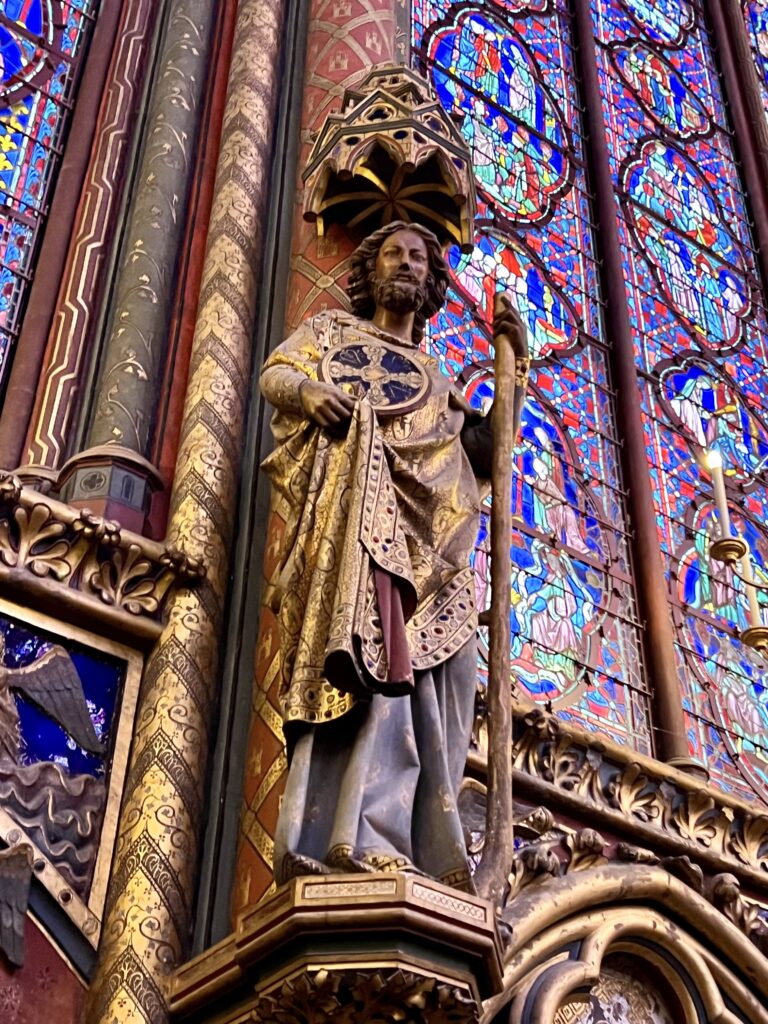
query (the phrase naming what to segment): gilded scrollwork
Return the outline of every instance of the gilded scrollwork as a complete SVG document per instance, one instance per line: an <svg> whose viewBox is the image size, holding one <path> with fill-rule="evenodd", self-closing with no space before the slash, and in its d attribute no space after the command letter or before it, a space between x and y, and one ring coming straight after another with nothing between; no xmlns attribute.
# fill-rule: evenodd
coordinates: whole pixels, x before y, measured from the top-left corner
<svg viewBox="0 0 768 1024"><path fill-rule="evenodd" d="M78 510L22 486L16 477L8 475L0 478L0 578L14 581L31 592L35 581L55 581L88 601L108 606L130 618L141 617L159 624L163 605L174 585L191 583L201 579L203 564L179 551L121 529L119 525L86 509Z"/></svg>

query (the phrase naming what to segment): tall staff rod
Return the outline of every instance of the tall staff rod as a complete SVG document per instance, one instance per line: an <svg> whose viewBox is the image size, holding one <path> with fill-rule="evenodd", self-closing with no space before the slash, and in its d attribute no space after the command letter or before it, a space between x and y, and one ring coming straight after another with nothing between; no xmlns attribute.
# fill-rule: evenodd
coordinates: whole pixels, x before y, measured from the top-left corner
<svg viewBox="0 0 768 1024"><path fill-rule="evenodd" d="M494 337L495 354L494 363L495 391L491 417L493 436L491 538L491 593L488 695L488 778L485 843L474 878L478 893L497 906L501 905L508 876L511 870L514 850L512 785L512 710L510 649L512 508L511 503L512 475L512 455L518 427L515 404L516 380L516 358L509 335L501 334ZM510 299L504 294L498 294L495 299L494 316L501 315L511 307Z"/></svg>

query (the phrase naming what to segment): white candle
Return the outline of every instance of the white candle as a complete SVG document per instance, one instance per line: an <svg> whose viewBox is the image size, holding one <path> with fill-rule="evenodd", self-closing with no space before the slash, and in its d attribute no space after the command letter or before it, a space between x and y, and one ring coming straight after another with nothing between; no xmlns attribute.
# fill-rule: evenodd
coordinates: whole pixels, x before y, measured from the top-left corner
<svg viewBox="0 0 768 1024"><path fill-rule="evenodd" d="M750 625L754 627L762 625L762 619L761 612L758 601L757 591L753 583L753 578L750 551L748 550L742 557L741 563L742 567L742 575L749 604L750 613L749 617L750 621Z"/></svg>
<svg viewBox="0 0 768 1024"><path fill-rule="evenodd" d="M705 461L711 473L720 522L720 538L726 538L731 536L731 527L722 466L722 457L718 451L712 450L707 453Z"/></svg>

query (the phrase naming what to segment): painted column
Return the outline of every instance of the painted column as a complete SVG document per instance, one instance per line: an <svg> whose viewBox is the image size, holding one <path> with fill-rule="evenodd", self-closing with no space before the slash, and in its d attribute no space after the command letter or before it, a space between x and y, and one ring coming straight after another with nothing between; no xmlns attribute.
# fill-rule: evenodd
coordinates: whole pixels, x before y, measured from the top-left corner
<svg viewBox="0 0 768 1024"><path fill-rule="evenodd" d="M20 368L18 372L37 385L32 413L14 413L14 423L6 430L5 420L0 421L0 444L11 462L57 470L63 461L68 430L76 407L82 373L92 339L94 321L97 316L125 175L126 160L135 126L157 14L164 7L153 0L126 0L118 29L116 44L99 114L97 130L49 332L46 339L41 374ZM10 385L13 389L17 372L14 364ZM14 398L14 408L18 410L20 399Z"/></svg>
<svg viewBox="0 0 768 1024"><path fill-rule="evenodd" d="M146 457L154 423L175 291L181 247L185 237L187 214L205 97L217 9L216 0L171 0L159 52L135 190L127 218L125 240L93 403L95 410L84 450L66 465L58 482L62 498L74 504L85 504L130 528L143 531L152 493L164 484Z"/></svg>
<svg viewBox="0 0 768 1024"><path fill-rule="evenodd" d="M232 898L232 915L257 902L272 885L273 836L287 767L277 691L279 670L279 640L275 616L266 605L262 609L256 659L251 724L246 760L239 848ZM395 0L312 0L308 35L299 172L303 169L316 134L329 114L339 112L344 90L375 64L403 61L401 19L404 6ZM303 190L297 190L290 278L287 287L288 300L286 334L319 309L345 307L347 299L341 285L354 244L342 233L333 227L323 239L318 239L316 227L303 221ZM273 504L266 544L264 569L267 585L277 570L276 556L285 524L278 504Z"/></svg>
<svg viewBox="0 0 768 1024"><path fill-rule="evenodd" d="M240 0L216 185L176 473L172 493L169 540L203 561L208 574L201 588L179 593L173 600L165 630L146 667L98 963L87 1016L88 1024L110 1024L122 1020L166 1024L169 977L188 949L201 833L207 758L218 668L218 640L226 594L251 356L251 341L256 309L282 37L283 4L278 0Z"/></svg>
<svg viewBox="0 0 768 1024"><path fill-rule="evenodd" d="M37 263L0 417L0 466L10 469L17 467L22 455L25 432L31 416L51 323L57 307L57 291L66 272L65 267L72 249L71 240L81 214L83 185L87 181L92 162L91 154L94 137L100 133L104 109L102 99L106 83L111 80L114 66L113 57L117 35L124 30L129 4L112 3L102 7L96 21L76 97L71 126L61 166L58 172L43 243Z"/></svg>
<svg viewBox="0 0 768 1024"><path fill-rule="evenodd" d="M127 244L122 258L104 356L95 417L89 436L90 445L116 443L144 453L152 423L153 400L173 296L174 271L185 226L189 189L194 169L198 130L210 56L209 46L215 11L214 0L173 0L158 61L137 185L126 228Z"/></svg>
<svg viewBox="0 0 768 1024"><path fill-rule="evenodd" d="M605 127L591 12L589 0L575 0L575 29L579 67L584 89L586 125L598 223L597 242L601 252L605 289L607 334L611 339L611 366L619 399L616 405L617 422L622 440L622 461L628 488L628 509L634 532L634 546L638 601L645 622L644 643L649 675L653 685L654 716L657 757L683 769L695 767L690 760L674 648L674 635L658 537L643 427L630 317L623 273L623 261Z"/></svg>

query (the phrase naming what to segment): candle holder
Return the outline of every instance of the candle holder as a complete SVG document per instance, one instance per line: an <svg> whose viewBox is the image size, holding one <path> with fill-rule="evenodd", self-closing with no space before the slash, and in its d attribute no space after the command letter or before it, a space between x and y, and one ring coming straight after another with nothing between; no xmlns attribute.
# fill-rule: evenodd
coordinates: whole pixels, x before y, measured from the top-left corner
<svg viewBox="0 0 768 1024"><path fill-rule="evenodd" d="M740 633L740 638L742 642L764 654L768 651L768 627L761 625L752 626Z"/></svg>
<svg viewBox="0 0 768 1024"><path fill-rule="evenodd" d="M762 624L761 619L762 615L757 596L758 591L768 592L768 585L755 582L752 571L749 546L742 538L728 535L710 543L710 556L718 561L727 562L734 577L743 584L750 604L750 616L753 624L737 634L740 640L763 655L768 655L768 627ZM741 560L742 572L737 571L736 565Z"/></svg>
<svg viewBox="0 0 768 1024"><path fill-rule="evenodd" d="M748 547L746 543L742 538L734 536L724 536L710 543L710 554L712 558L732 565L742 560L748 551Z"/></svg>

